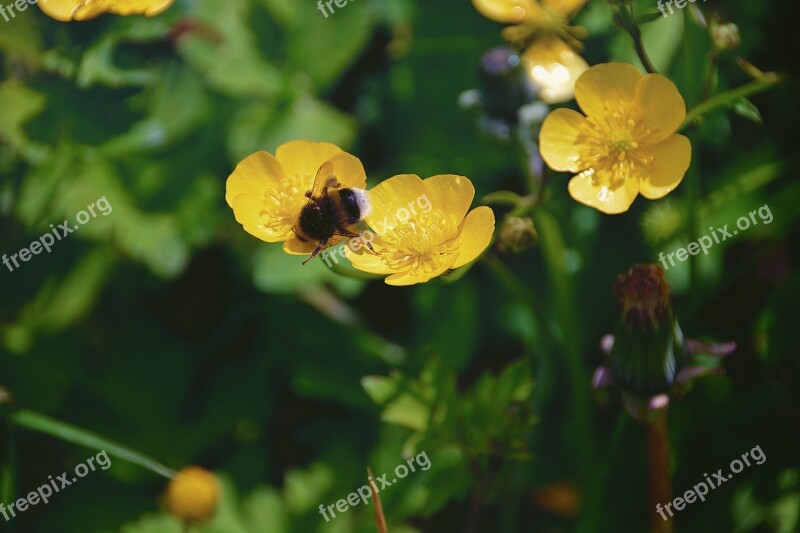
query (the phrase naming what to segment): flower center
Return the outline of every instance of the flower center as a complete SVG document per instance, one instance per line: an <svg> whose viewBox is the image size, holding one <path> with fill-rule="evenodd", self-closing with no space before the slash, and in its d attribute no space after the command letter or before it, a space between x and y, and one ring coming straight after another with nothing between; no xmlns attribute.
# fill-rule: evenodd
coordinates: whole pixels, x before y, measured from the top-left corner
<svg viewBox="0 0 800 533"><path fill-rule="evenodd" d="M579 152L579 162L582 168L593 170L591 174L594 185L605 185L614 188L621 186L627 178L638 177L640 169L650 169L653 159L648 149L635 140L642 137L641 122L633 105L622 101L616 102L606 102L604 112L594 116L588 117L577 140Z"/></svg>
<svg viewBox="0 0 800 533"><path fill-rule="evenodd" d="M419 214L382 235L381 240L383 244L378 251L388 266L397 271L407 271L413 275L418 272L429 273L437 271L446 260L457 254L461 244L461 239L458 230L447 216L439 209L434 209L429 212Z"/></svg>
<svg viewBox="0 0 800 533"><path fill-rule="evenodd" d="M262 196L263 206L259 213L260 220L259 229L276 238L286 236L286 229L294 226L299 213L296 207L303 205L305 192L308 188L303 185L313 182L313 176L295 174L276 184L272 184L265 189Z"/></svg>

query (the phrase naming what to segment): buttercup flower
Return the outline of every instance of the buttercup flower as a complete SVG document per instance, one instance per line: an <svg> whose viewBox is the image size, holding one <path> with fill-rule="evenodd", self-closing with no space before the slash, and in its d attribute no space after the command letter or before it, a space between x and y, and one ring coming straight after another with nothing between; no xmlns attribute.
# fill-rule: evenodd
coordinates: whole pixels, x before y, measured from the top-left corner
<svg viewBox="0 0 800 533"><path fill-rule="evenodd" d="M513 25L503 30L503 38L524 50L523 57L528 74L540 89L539 98L548 103L559 103L572 99L575 81L589 66L575 50L580 50L582 46L579 39L586 36L585 28L569 26L567 21L585 4L587 0L472 0L476 9L488 18L495 21Z"/></svg>
<svg viewBox="0 0 800 533"><path fill-rule="evenodd" d="M316 248L317 242L302 242L292 230L302 209L309 200L304 194L312 189L316 173L324 163L330 161L333 166L333 173L342 187L365 188L366 175L360 160L330 143L302 141L291 141L278 147L275 156L263 151L256 152L243 160L229 177L226 184L226 201L233 210L236 219L248 233L266 242L284 242L283 250L292 255L308 255ZM332 246L345 238L336 236L327 243Z"/></svg>
<svg viewBox="0 0 800 533"><path fill-rule="evenodd" d="M592 67L579 78L575 87L576 100L586 116L570 109L556 109L546 117L540 132L540 150L544 161L554 170L577 173L569 182L568 191L574 199L607 214L626 212L639 193L650 200L664 197L680 184L689 166L691 158L691 145L687 137L675 133L685 118L685 103L675 85L666 77L656 74L643 75L631 65L620 63L607 63Z"/></svg>
<svg viewBox="0 0 800 533"><path fill-rule="evenodd" d="M495 223L494 215L490 207L480 207L468 212L476 191L467 177L452 175L439 175L423 180L415 175L397 175L381 183L370 191L372 210L365 220L378 235L372 243L377 255L362 249L358 251L348 248L345 252L355 268L370 273L387 274L386 283L390 285L409 285L426 282L450 270L461 267L475 260L490 243Z"/></svg>
<svg viewBox="0 0 800 533"><path fill-rule="evenodd" d="M57 20L66 22L74 20L78 21L87 20L98 16L103 13L111 13L124 16L141 14L152 17L161 13L171 6L174 0L38 0L38 5L45 14Z"/></svg>
<svg viewBox="0 0 800 533"><path fill-rule="evenodd" d="M220 494L219 484L215 475L200 467L192 466L180 471L173 477L168 486L165 497L165 501L168 511L173 515L187 522L200 522L205 521L212 517L217 507Z"/></svg>

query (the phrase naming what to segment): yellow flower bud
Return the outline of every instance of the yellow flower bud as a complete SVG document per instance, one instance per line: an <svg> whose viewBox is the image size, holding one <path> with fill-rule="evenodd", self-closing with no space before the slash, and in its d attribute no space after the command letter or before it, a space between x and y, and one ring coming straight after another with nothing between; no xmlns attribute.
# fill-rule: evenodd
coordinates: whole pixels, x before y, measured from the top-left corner
<svg viewBox="0 0 800 533"><path fill-rule="evenodd" d="M203 522L212 517L217 507L220 494L219 484L215 475L200 467L192 466L184 469L176 474L168 485L165 498L168 511L173 515L186 522Z"/></svg>
<svg viewBox="0 0 800 533"><path fill-rule="evenodd" d="M532 220L528 217L507 217L500 227L498 238L498 246L500 250L504 252L519 253L524 250L535 245L538 240L538 235Z"/></svg>
<svg viewBox="0 0 800 533"><path fill-rule="evenodd" d="M734 50L738 48L741 40L738 25L731 23L722 24L715 22L710 25L710 32L714 48L718 51L723 51Z"/></svg>

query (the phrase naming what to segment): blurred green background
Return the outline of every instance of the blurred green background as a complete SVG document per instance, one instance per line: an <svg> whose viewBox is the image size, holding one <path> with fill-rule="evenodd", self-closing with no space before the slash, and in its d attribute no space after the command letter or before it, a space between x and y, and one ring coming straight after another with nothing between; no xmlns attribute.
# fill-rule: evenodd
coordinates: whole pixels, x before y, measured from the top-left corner
<svg viewBox="0 0 800 533"><path fill-rule="evenodd" d="M689 211L700 228L734 223L739 216L768 203L775 220L730 239L701 260L692 281L687 263L668 271L682 328L689 337L738 342L739 349L725 361L726 376L707 379L670 408L673 484L677 495L758 444L768 457L677 515L678 531L799 531L800 506L800 399L798 233L797 89L790 83L753 98L764 124L724 111L711 115L695 133L693 170L676 192L657 203L639 198L627 215L608 217L572 201L562 175L548 181L546 201L533 217L541 236L539 246L509 257L493 251L460 279L401 289L333 274L320 260L308 264L242 232L224 201L225 178L244 156L295 139L332 141L363 160L371 187L394 174L464 174L476 184L477 197L502 189L525 193L524 153L512 142L497 142L479 128L475 114L458 107L459 94L476 86L481 53L501 43L500 25L485 19L465 0L358 0L325 19L312 0L181 0L157 18L105 16L83 23L60 24L34 8L0 25L0 253L12 254L104 195L114 212L97 218L12 272L0 266L0 383L20 406L72 423L134 448L174 468L198 463L219 473L225 484L224 502L214 520L198 532L375 532L373 507L357 506L327 524L317 511L364 485L366 465L379 474L404 461L402 453L426 451L432 467L412 474L382 494L390 532L646 531L647 527L644 429L621 414L619 394L590 392L591 373L602 361L598 340L614 327L615 304L609 290L618 273L692 241ZM9 532L181 532L181 527L158 504L165 480L115 458L109 471L99 471L0 526ZM764 70L796 75L800 71L791 1L735 1L701 4L740 26L740 55ZM90 451L4 422L2 501L8 503L89 457ZM710 44L677 15L645 25L645 41L657 67L676 81L691 108ZM592 64L618 59L636 63L629 38L611 24L611 9L601 0L591 0L576 19L590 30L583 56ZM719 91L747 82L730 53L720 61ZM636 2L640 12L655 11L655 2Z"/></svg>

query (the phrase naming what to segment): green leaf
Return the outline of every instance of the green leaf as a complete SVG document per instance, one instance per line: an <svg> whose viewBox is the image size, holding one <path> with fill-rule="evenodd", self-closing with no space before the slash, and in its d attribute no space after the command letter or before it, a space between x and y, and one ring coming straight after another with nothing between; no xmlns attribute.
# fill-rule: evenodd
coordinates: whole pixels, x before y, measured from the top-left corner
<svg viewBox="0 0 800 533"><path fill-rule="evenodd" d="M145 86L155 79L155 72L144 68L121 69L114 64L114 55L119 39L116 35L108 35L104 38L99 40L88 49L83 56L77 72L77 85L81 88L87 88L97 84L107 85L111 87L134 87Z"/></svg>
<svg viewBox="0 0 800 533"><path fill-rule="evenodd" d="M277 21L285 28L290 29L294 28L306 12L306 5L301 3L296 0L258 0Z"/></svg>
<svg viewBox="0 0 800 533"><path fill-rule="evenodd" d="M15 213L19 220L28 227L38 230L48 228L48 224L55 222L60 214L55 216L52 212L52 204L58 190L62 183L74 174L74 147L65 143L53 151L29 172L24 176L19 193L16 199Z"/></svg>
<svg viewBox="0 0 800 533"><path fill-rule="evenodd" d="M14 413L10 418L12 424L34 431L46 434L74 444L98 451L105 451L112 456L133 463L169 479L175 475L175 471L138 452L81 428L46 416L35 412L23 409Z"/></svg>
<svg viewBox="0 0 800 533"><path fill-rule="evenodd" d="M704 120L700 123L699 132L704 142L720 150L724 150L730 141L731 129L730 117L726 113L720 112L716 112L706 116Z"/></svg>
<svg viewBox="0 0 800 533"><path fill-rule="evenodd" d="M637 25L643 25L654 21L660 18L664 18L664 15L660 12L654 12L652 13L646 14L638 16L635 20Z"/></svg>
<svg viewBox="0 0 800 533"><path fill-rule="evenodd" d="M158 70L156 80L146 93L148 117L132 125L127 132L110 140L100 148L108 157L117 158L128 156L133 153L157 149L183 139L207 117L211 108L209 99L205 93L200 78L189 69L176 63L168 63Z"/></svg>
<svg viewBox="0 0 800 533"><path fill-rule="evenodd" d="M419 398L405 392L389 404L381 414L381 420L387 423L394 424L409 428L417 431L424 432L427 428L430 415L430 408Z"/></svg>
<svg viewBox="0 0 800 533"><path fill-rule="evenodd" d="M390 398L396 394L397 388L396 380L383 376L366 376L361 379L361 384L370 398L377 404L381 405L387 402Z"/></svg>
<svg viewBox="0 0 800 533"><path fill-rule="evenodd" d="M462 368L470 362L476 349L476 342L480 329L476 288L471 279L461 279L460 283L428 283L418 288L415 293L420 325L418 336L424 340L424 349L439 356L451 368ZM441 328L441 321L445 319L459 327ZM459 272L470 267L466 266L454 272L457 277Z"/></svg>
<svg viewBox="0 0 800 533"><path fill-rule="evenodd" d="M325 89L345 73L348 67L367 43L371 33L372 26L365 2L351 2L340 8L326 18L320 11L304 14L297 26L297 31L290 36L289 54L293 67L307 75L312 79L316 87Z"/></svg>
<svg viewBox="0 0 800 533"><path fill-rule="evenodd" d="M298 96L283 112L276 112L274 104L261 102L244 108L232 121L227 148L232 160L239 161L256 150L267 150L274 153L276 147L291 140L301 139L330 142L345 147L352 144L356 136L356 123L353 118L330 105L306 94Z"/></svg>
<svg viewBox="0 0 800 533"><path fill-rule="evenodd" d="M286 475L285 481L284 498L287 510L293 513L302 513L316 508L329 490L333 487L335 476L334 472L329 465L321 463L315 463L307 470L292 469Z"/></svg>
<svg viewBox="0 0 800 533"><path fill-rule="evenodd" d="M759 125L763 125L763 119L760 112L756 106L746 98L742 97L737 99L733 102L732 109L736 114L745 118Z"/></svg>
<svg viewBox="0 0 800 533"><path fill-rule="evenodd" d="M15 80L8 80L0 84L0 101L3 107L0 117L0 141L8 142L12 147L20 152L22 156L30 160L37 161L42 159L46 153L46 148L29 140L23 128L25 124L44 110L46 106L46 96L25 86L22 82Z"/></svg>
<svg viewBox="0 0 800 533"><path fill-rule="evenodd" d="M243 514L249 532L257 533L289 533L289 518L285 510L282 497L274 488L257 488L250 496L244 504Z"/></svg>
<svg viewBox="0 0 800 533"><path fill-rule="evenodd" d="M108 273L115 263L113 252L103 248L98 248L85 255L65 277L57 282L51 279L43 287L32 304L22 312L22 322L30 327L51 332L57 332L81 320L91 309L107 278Z"/></svg>
<svg viewBox="0 0 800 533"><path fill-rule="evenodd" d="M207 83L217 90L227 95L237 97L258 97L267 98L274 97L280 90L284 82L284 74L262 56L256 36L249 25L251 15L252 5L244 0L198 0L193 6L193 16L212 29L216 35L213 39L205 32L197 32L186 35L178 43L179 52L186 62L203 75Z"/></svg>
<svg viewBox="0 0 800 533"><path fill-rule="evenodd" d="M288 294L303 290L311 290L316 286L326 283L334 285L342 292L352 294L358 291L362 287L363 282L335 274L332 269L328 267L320 255L303 266L302 262L307 258L303 256L290 255L284 252L280 244L257 243L257 247L253 255L253 280L256 287L265 292L279 294ZM340 254L336 254L337 258L342 261Z"/></svg>
<svg viewBox="0 0 800 533"><path fill-rule="evenodd" d="M35 67L41 62L40 55L42 48L42 37L37 18L32 16L22 16L13 20L13 23L3 23L2 31L0 31L0 51L3 51L11 59L24 62Z"/></svg>

